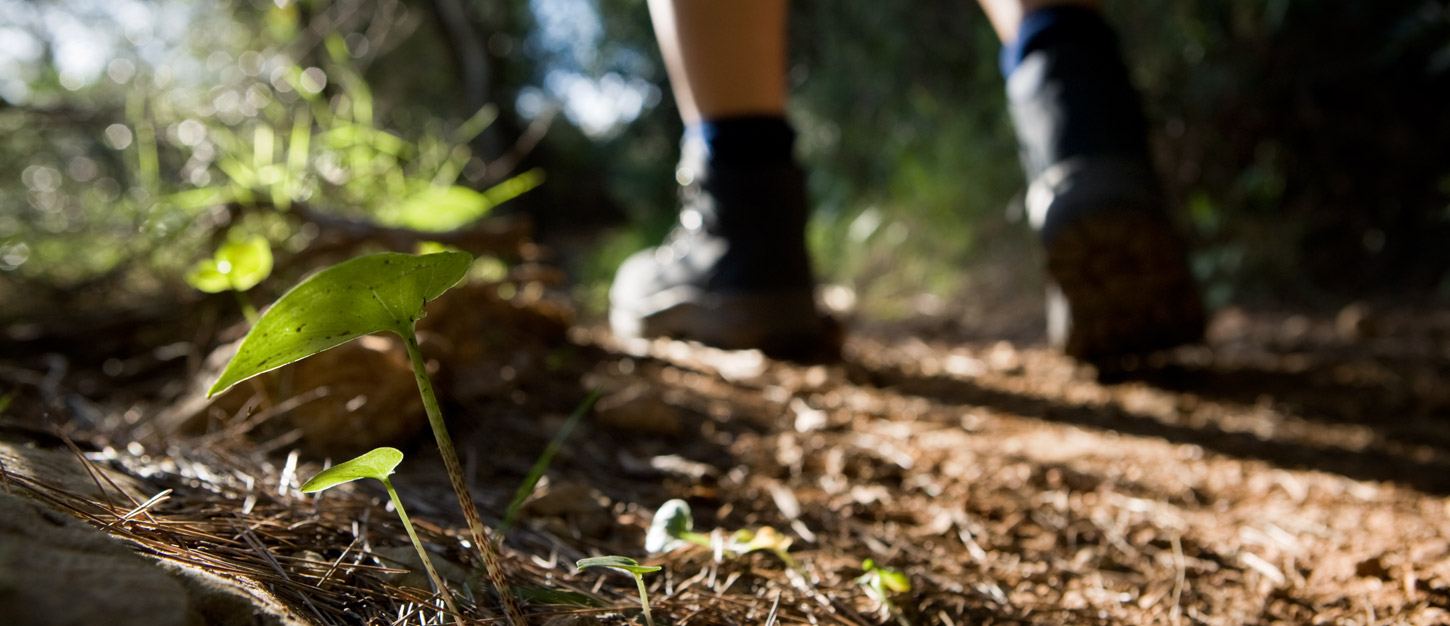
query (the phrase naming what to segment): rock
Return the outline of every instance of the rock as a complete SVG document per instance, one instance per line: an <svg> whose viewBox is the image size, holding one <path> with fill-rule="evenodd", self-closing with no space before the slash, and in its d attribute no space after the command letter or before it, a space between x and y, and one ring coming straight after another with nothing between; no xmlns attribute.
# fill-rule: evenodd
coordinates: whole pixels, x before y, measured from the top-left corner
<svg viewBox="0 0 1450 626"><path fill-rule="evenodd" d="M37 479L73 494L98 502L124 500L123 495L137 502L144 502L160 490L151 488L138 479L118 471L103 463L92 464L91 469L100 475L93 477L75 454L68 449L54 449L0 440L0 467L7 473ZM106 492L102 493L98 484L106 484ZM124 493L118 493L112 489L113 485Z"/></svg>
<svg viewBox="0 0 1450 626"><path fill-rule="evenodd" d="M182 626L206 623L192 610L182 584L114 538L75 518L19 497L0 493L0 613L7 623L33 626L89 625L126 626Z"/></svg>
<svg viewBox="0 0 1450 626"><path fill-rule="evenodd" d="M188 564L154 560L136 553L128 541L111 535L66 512L54 510L38 502L0 491L0 615L4 623L31 626L89 625L124 626L302 626L277 598L254 584L222 577ZM68 450L54 450L0 441L0 460L6 473L41 482L55 489L99 502L105 499L79 459ZM140 480L97 463L91 469L105 475L107 487L114 484L134 500L143 501L156 491ZM122 498L121 494L109 490L112 502Z"/></svg>
<svg viewBox="0 0 1450 626"><path fill-rule="evenodd" d="M180 582L187 595L190 608L206 626L306 626L305 622L296 617L270 592L248 581L225 578L193 565L161 560L157 565Z"/></svg>

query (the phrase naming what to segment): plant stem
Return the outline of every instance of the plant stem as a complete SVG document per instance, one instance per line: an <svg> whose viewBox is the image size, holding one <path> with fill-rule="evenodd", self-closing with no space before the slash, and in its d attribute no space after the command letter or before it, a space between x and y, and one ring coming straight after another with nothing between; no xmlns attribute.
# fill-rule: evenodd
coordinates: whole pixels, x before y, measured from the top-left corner
<svg viewBox="0 0 1450 626"><path fill-rule="evenodd" d="M444 423L416 337L413 326L409 324L400 331L413 366L416 382L423 400L430 426L434 434L452 487L459 501L470 530L473 541L479 552L486 573L499 596L509 623L513 626L527 626L527 621L513 593L502 569L497 552L479 516L466 482L461 465Z"/></svg>
<svg viewBox="0 0 1450 626"><path fill-rule="evenodd" d="M242 291L233 289L235 295L241 308L243 315L250 325L254 326L258 320L259 314L255 307Z"/></svg>
<svg viewBox="0 0 1450 626"><path fill-rule="evenodd" d="M632 574L636 581L642 605L643 611L647 626L654 626L647 594L646 586L641 575L637 574Z"/></svg>
<svg viewBox="0 0 1450 626"><path fill-rule="evenodd" d="M404 508L401 500L397 494L390 480L385 477L379 479L385 487L391 499L400 519L424 566L426 571L432 582L437 589L449 611L454 615L456 623L460 626L464 624L462 615L455 604L451 594L444 581L434 567Z"/></svg>

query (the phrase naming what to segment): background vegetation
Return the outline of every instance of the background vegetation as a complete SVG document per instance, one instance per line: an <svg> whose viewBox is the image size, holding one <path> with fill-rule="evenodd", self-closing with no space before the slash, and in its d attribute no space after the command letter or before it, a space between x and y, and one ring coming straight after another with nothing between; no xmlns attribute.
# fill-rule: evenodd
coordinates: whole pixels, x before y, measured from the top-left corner
<svg viewBox="0 0 1450 626"><path fill-rule="evenodd" d="M269 0L118 2L0 0L0 322L51 311L121 307L160 292L184 293L182 271L226 238L263 233L279 251L279 269L320 237L317 215L419 227L414 208L447 204L457 224L485 211L528 214L575 280L583 303L597 309L616 261L663 234L673 216L672 168L680 130L640 0ZM1450 295L1450 114L1450 10L1443 1L1110 2L1151 118L1155 155L1213 301L1331 304L1373 296L1421 298ZM1035 288L1031 237L1013 210L1021 184L995 63L998 44L972 2L852 3L800 0L792 4L794 110L818 211L812 238L823 275L853 288L866 312L892 317L968 299L988 275Z"/></svg>

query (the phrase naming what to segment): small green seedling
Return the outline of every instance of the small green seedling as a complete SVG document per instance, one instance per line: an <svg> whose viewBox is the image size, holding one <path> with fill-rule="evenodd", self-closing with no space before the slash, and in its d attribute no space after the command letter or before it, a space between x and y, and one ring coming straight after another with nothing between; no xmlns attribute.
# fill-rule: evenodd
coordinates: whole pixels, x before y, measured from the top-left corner
<svg viewBox="0 0 1450 626"><path fill-rule="evenodd" d="M364 478L374 478L384 485L401 521L423 564L430 579L443 599L447 607L461 626L464 622L444 581L437 572L414 528L395 489L388 478L403 458L402 452L394 448L381 447L345 462L322 471L300 487L303 493L316 493L347 482Z"/></svg>
<svg viewBox="0 0 1450 626"><path fill-rule="evenodd" d="M745 554L756 551L763 550L770 551L794 569L796 564L793 558L788 554L788 550L794 539L780 533L770 526L763 526L754 531L747 529L741 529L732 534L731 538L726 547L729 551L739 554Z"/></svg>
<svg viewBox="0 0 1450 626"><path fill-rule="evenodd" d="M211 258L199 261L188 270L184 277L191 286L206 293L218 293L231 290L236 296L244 314L249 322L256 323L258 316L257 311L243 293L262 281L272 272L273 258L269 244L265 237L257 235L241 240L234 240L224 243Z"/></svg>
<svg viewBox="0 0 1450 626"><path fill-rule="evenodd" d="M633 559L621 556L602 556L582 559L576 562L576 568L580 570L594 566L604 567L630 575L635 579L639 593L647 626L654 626L649 604L646 587L643 581L643 574L658 571L663 568L656 566L643 566Z"/></svg>
<svg viewBox="0 0 1450 626"><path fill-rule="evenodd" d="M415 333L415 322L424 316L423 307L462 280L470 268L472 257L466 252L443 252L420 256L397 253L381 253L355 258L327 268L290 289L255 323L207 396L215 395L237 383L371 333L389 331L402 337L411 361L417 385L444 464L488 576L499 595L510 624L524 626L528 623L503 573L495 547L478 514L428 376Z"/></svg>
<svg viewBox="0 0 1450 626"><path fill-rule="evenodd" d="M646 536L645 550L653 554L669 552L686 545L692 544L708 547L712 546L710 536L693 531L693 519L689 505L684 500L672 499L663 504L656 512Z"/></svg>
<svg viewBox="0 0 1450 626"><path fill-rule="evenodd" d="M717 545L712 536L694 531L692 514L688 504L681 499L673 499L664 503L656 512L646 536L645 547L649 553L663 553L691 544L716 549L718 557L721 553L744 554L767 549L805 581L809 581L810 577L804 567L789 554L788 550L793 540L767 525L754 530L742 529L732 532L728 540Z"/></svg>
<svg viewBox="0 0 1450 626"><path fill-rule="evenodd" d="M770 526L762 526L756 530L742 529L735 532L725 546L726 550L738 554L745 554L756 551L765 550L772 553L801 579L796 583L804 587L811 585L811 575L800 563L789 554L788 550L794 539L780 533Z"/></svg>
<svg viewBox="0 0 1450 626"><path fill-rule="evenodd" d="M856 579L856 583L862 586L866 591L867 595L874 599L894 617L898 623L907 624L906 620L892 600L891 595L898 593L908 593L911 589L910 582L904 574L897 570L877 566L873 560L869 558L862 562L863 575Z"/></svg>

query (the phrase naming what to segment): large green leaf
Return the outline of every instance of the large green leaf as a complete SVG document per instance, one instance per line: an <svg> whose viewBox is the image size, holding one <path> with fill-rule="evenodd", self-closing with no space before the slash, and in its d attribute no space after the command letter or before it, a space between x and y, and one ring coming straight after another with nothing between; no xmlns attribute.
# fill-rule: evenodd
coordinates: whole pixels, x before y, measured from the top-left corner
<svg viewBox="0 0 1450 626"><path fill-rule="evenodd" d="M423 316L422 306L459 282L467 273L472 259L468 253L453 251L419 256L397 253L379 253L342 262L307 279L282 296L255 324L220 377L208 392L214 395L246 379L321 352L361 336L381 331L391 331L410 337L412 323Z"/></svg>
<svg viewBox="0 0 1450 626"><path fill-rule="evenodd" d="M395 448L381 447L368 452L360 456L322 471L300 487L300 491L307 493L318 492L340 484L364 478L371 478L382 480L388 477L403 459L403 453Z"/></svg>

